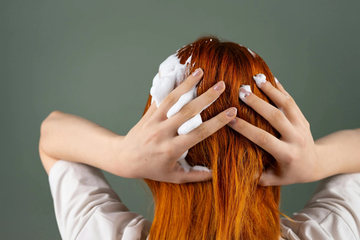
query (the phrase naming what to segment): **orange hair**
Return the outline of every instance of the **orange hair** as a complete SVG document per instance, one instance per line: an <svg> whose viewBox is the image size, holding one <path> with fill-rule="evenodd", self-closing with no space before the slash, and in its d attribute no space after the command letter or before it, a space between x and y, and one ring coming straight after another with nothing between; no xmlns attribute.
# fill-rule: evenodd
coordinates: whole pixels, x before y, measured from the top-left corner
<svg viewBox="0 0 360 240"><path fill-rule="evenodd" d="M229 127L225 126L206 139L197 144L190 149L186 158L187 162L191 165L203 165L213 169L213 179L206 182L179 184L161 182L145 179L153 194L155 206L155 216L150 232L150 239L160 240L187 239L217 240L240 239L279 239L280 231L279 210L280 186L264 187L258 185L258 173L276 163L275 159L268 153L252 142ZM257 87L252 77L259 73L263 73L270 82L275 85L274 77L266 64L260 56L255 54L255 58L244 46L231 42L221 42L216 38L203 37L191 44L185 46L176 53L183 65L188 57L192 55L191 64L187 65L190 72L198 68L203 68L204 75L198 86L197 91L198 96L222 79L226 85L226 90L216 101L201 113L202 120L206 121L228 108L233 106L238 109L237 116L277 137L281 136L265 119L239 99L239 89L242 84L250 85L253 93L267 102L273 104L269 98ZM144 113L146 112L151 103L151 96L149 96Z"/></svg>

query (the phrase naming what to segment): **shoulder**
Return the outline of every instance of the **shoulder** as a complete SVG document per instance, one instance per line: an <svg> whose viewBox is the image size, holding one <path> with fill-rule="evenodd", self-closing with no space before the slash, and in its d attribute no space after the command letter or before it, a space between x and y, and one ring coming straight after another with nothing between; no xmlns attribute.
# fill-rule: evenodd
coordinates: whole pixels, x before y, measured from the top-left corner
<svg viewBox="0 0 360 240"><path fill-rule="evenodd" d="M49 173L49 179L50 187L54 202L55 214L60 232L63 239L84 239L88 240L95 239L119 239L122 235L124 240L125 239L146 239L146 235L150 230L151 223L142 216L136 213L132 212L122 203L120 198L110 186L101 170L85 164L69 162L64 160L58 160ZM125 236L131 236L130 238L125 238ZM135 238L134 236L141 236Z"/></svg>
<svg viewBox="0 0 360 240"><path fill-rule="evenodd" d="M130 211L122 204L118 202L111 202L98 207L80 231L76 239L81 240L116 239L134 239L145 240L149 234L151 226L151 222L147 220L142 216L136 213Z"/></svg>
<svg viewBox="0 0 360 240"><path fill-rule="evenodd" d="M360 173L342 174L330 177L325 179L320 182L311 199L302 210L294 214L291 220L285 218L281 219L283 231L290 236L297 236L301 239L331 239L345 239L358 239L357 236L360 236L360 186Z"/></svg>
<svg viewBox="0 0 360 240"><path fill-rule="evenodd" d="M285 239L291 240L295 240L326 239L338 239L357 240L356 234L346 221L340 216L333 212L326 210L317 208L319 209L311 209L311 211L302 210L294 215L291 220L285 218L281 219L282 229L282 233Z"/></svg>

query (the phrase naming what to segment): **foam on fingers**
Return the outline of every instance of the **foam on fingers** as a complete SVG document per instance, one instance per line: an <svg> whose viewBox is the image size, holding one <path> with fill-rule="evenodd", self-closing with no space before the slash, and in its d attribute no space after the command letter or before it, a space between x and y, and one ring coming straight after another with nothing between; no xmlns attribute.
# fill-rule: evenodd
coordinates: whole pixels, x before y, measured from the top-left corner
<svg viewBox="0 0 360 240"><path fill-rule="evenodd" d="M254 81L255 80L257 86L260 87L262 83L265 83L266 81L266 76L264 74L260 73L258 74L254 76L253 77Z"/></svg>
<svg viewBox="0 0 360 240"><path fill-rule="evenodd" d="M176 103L169 109L167 113L167 117L169 118L174 115L178 112L179 112L181 108L196 97L196 87L194 86L193 88L186 93L182 95Z"/></svg>
<svg viewBox="0 0 360 240"><path fill-rule="evenodd" d="M252 92L251 89L250 85L242 85L239 90L239 98L242 100L244 100L247 95L249 95L246 93L250 93ZM246 92L240 91L240 89L244 89L245 91Z"/></svg>
<svg viewBox="0 0 360 240"><path fill-rule="evenodd" d="M165 99L181 82L185 74L187 64L191 64L191 55L184 64L180 64L180 59L176 56L176 53L169 56L165 61L161 63L159 67L159 71L153 79L153 83L150 90L150 94L152 98L151 102L155 101L158 108ZM179 112L181 108L192 100L197 97L197 89L195 85L191 90L183 94L175 104L169 109L167 113L167 117L169 118ZM202 124L202 120L199 112L198 114L193 117L185 122L179 127L177 131L179 135L186 134L190 132ZM191 167L185 159L188 151L186 151L178 160L178 162L185 171L188 172L192 169L198 171L212 171L206 167L198 166ZM207 108L211 103L203 109Z"/></svg>

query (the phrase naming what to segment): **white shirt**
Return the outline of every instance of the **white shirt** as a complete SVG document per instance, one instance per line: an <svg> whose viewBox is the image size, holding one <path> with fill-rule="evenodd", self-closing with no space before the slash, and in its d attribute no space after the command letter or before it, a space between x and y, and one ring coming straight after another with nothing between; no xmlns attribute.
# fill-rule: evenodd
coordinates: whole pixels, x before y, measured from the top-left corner
<svg viewBox="0 0 360 240"><path fill-rule="evenodd" d="M62 239L67 240L98 240L102 239L111 240L119 239L130 240L146 240L152 224L142 216L136 213L130 212L110 186L101 171L88 165L59 160L52 167L49 174L50 187L53 198L56 218ZM331 239L342 239L347 240L360 239L360 173L339 175L323 180L319 185L314 195L304 208L292 217L293 222L285 218L281 219L281 228L283 237L289 240L308 239L320 240Z"/></svg>

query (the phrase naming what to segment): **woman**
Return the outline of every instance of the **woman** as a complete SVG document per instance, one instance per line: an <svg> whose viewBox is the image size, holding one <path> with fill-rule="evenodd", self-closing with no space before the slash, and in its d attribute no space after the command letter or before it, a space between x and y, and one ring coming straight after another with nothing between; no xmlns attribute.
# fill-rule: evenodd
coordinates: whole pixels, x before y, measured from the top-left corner
<svg viewBox="0 0 360 240"><path fill-rule="evenodd" d="M120 136L82 118L56 111L50 114L42 123L39 149L42 162L48 174L55 207L55 211L61 235L65 239L177 239L278 239L282 236L291 239L358 239L359 235L360 174L342 175L327 180L304 209L292 220L279 220L280 185L315 181L341 173L360 172L360 160L357 156L359 152L360 140L358 129L337 132L314 142L309 124L292 98L276 80L263 60L251 50L237 44L207 37L185 46L175 54L180 64L174 63L175 58L163 64L153 86L143 117L126 136ZM127 210L97 168L124 177L145 179L153 193L155 204L155 216L152 225L140 216ZM179 129L200 113L197 123L184 133ZM193 90L198 97L192 100L193 96L179 104L186 96L190 96ZM171 91L174 86L160 78L175 80L175 90ZM358 186L349 191L347 185ZM181 106L175 111L171 111L175 105ZM335 192L341 184L341 193Z"/></svg>

